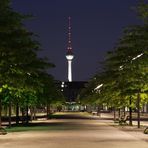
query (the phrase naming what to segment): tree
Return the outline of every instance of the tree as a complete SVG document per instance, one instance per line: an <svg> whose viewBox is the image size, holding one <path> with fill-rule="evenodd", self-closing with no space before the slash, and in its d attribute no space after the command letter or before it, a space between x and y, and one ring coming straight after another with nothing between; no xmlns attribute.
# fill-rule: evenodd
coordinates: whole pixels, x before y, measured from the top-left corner
<svg viewBox="0 0 148 148"><path fill-rule="evenodd" d="M40 74L40 80L42 84L42 91L38 93L38 103L41 105L46 106L47 112L47 117L48 119L48 115L51 114L51 110L50 108L52 104L60 104L64 103L65 100L63 94L62 95L61 90L58 89L56 85L56 83L53 77L49 74L42 72Z"/></svg>
<svg viewBox="0 0 148 148"><path fill-rule="evenodd" d="M37 53L40 47L39 43L33 39L34 34L33 33L28 31L24 26L22 22L31 16L25 15L23 15L19 13L14 11L10 6L10 1L8 0L1 0L0 3L0 53L1 51L0 58L0 79L1 89L3 89L3 86L7 85L9 89L8 93L12 95L10 96L17 96L17 98L21 98L23 93L28 94L34 94L38 90L41 85L41 83L38 76L40 72L44 71L48 68L50 68L54 67L54 64L50 63L44 59L42 58L38 58ZM1 103L3 98L0 98L0 110L1 108ZM1 118L1 109L0 111L0 120ZM1 124L1 119L0 121L0 126ZM23 99L24 102L26 100L24 99ZM31 97L34 98L36 97Z"/></svg>
<svg viewBox="0 0 148 148"><path fill-rule="evenodd" d="M140 115L140 106L143 102L147 102L148 96L148 76L147 78L148 72L148 65L147 67L148 59L148 41L147 43L148 37L148 22L146 21L148 17L148 4L140 3L137 7L137 9L139 13L139 15L143 17L144 23L141 25L135 25L127 27L124 31L123 35L116 46L113 51L108 52L108 56L104 62L103 69L104 67L103 72L99 73L98 72L99 79L96 79L94 84L96 84L91 90L95 89L99 84L103 84L103 86L99 92L97 97L95 98L99 100L99 103L101 99L103 101L100 102L106 102L111 104L112 106L120 108L121 108L125 106L129 106L131 111L131 107L138 108L138 120ZM140 127L140 121L139 119L138 121L138 127ZM138 104L137 106L135 105Z"/></svg>

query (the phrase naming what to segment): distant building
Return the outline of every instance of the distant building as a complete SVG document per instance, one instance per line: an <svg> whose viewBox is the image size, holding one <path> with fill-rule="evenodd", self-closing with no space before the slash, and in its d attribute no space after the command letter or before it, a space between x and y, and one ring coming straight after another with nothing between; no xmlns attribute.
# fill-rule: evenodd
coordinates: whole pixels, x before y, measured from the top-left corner
<svg viewBox="0 0 148 148"><path fill-rule="evenodd" d="M78 104L77 99L78 95L83 88L85 88L85 87L87 83L86 81L75 81L71 82L61 82L61 90L63 93L66 99L67 104L68 103L72 103L70 104L75 103L77 102Z"/></svg>

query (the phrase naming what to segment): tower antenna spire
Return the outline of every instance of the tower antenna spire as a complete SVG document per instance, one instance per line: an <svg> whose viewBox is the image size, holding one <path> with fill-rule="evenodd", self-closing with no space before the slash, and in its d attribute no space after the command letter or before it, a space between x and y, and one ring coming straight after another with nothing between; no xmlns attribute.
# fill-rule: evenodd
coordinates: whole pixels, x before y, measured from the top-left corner
<svg viewBox="0 0 148 148"><path fill-rule="evenodd" d="M68 49L67 47L68 52L72 52L72 47L71 34L71 17L69 15L68 20Z"/></svg>

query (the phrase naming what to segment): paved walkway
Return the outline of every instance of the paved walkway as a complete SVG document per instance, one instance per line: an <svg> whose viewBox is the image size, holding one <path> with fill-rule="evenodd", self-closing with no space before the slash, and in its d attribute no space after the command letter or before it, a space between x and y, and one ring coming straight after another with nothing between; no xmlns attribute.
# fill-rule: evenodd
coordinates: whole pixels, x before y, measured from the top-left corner
<svg viewBox="0 0 148 148"><path fill-rule="evenodd" d="M73 119L75 118L71 119L54 119L46 121L46 120L41 122L43 122L50 125L56 125L58 130L38 131L34 132L36 131L10 133L4 136L0 136L0 148L54 148L140 148L148 148L148 143L146 139L148 139L148 135L144 135L143 133L139 133L143 136L137 136L138 132L132 133L134 132L129 132L123 131L118 128L112 127L114 126L109 126L112 121L110 120L95 120L87 118L79 119L81 118Z"/></svg>

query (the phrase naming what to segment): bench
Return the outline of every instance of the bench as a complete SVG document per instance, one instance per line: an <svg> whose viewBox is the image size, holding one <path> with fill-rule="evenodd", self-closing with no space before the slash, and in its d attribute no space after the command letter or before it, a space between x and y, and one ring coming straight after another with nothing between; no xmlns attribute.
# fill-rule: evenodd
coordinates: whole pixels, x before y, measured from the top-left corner
<svg viewBox="0 0 148 148"><path fill-rule="evenodd" d="M144 134L148 134L148 128L147 126L144 130Z"/></svg>
<svg viewBox="0 0 148 148"><path fill-rule="evenodd" d="M129 116L127 115L124 116L121 116L119 119L119 124L121 125L125 124L124 125L128 123L126 122L129 118Z"/></svg>
<svg viewBox="0 0 148 148"><path fill-rule="evenodd" d="M98 112L94 111L93 110L92 115L97 115L97 113Z"/></svg>
<svg viewBox="0 0 148 148"><path fill-rule="evenodd" d="M1 126L0 131L0 135L6 135L7 133L7 131L3 128Z"/></svg>
<svg viewBox="0 0 148 148"><path fill-rule="evenodd" d="M100 116L100 113L99 113L95 111L93 111L92 114L93 116L97 115L95 116Z"/></svg>

